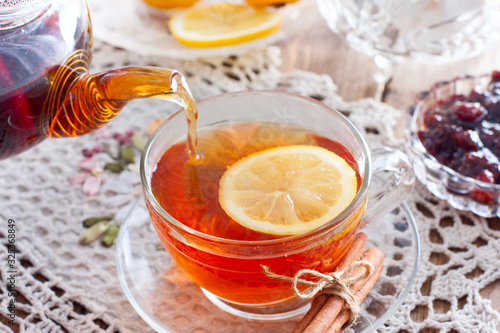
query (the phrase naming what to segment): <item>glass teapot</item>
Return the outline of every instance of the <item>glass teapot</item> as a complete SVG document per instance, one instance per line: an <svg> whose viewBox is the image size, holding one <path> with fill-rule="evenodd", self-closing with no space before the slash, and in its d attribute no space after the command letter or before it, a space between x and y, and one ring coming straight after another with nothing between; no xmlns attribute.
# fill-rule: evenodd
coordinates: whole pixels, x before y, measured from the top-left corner
<svg viewBox="0 0 500 333"><path fill-rule="evenodd" d="M24 151L48 137L66 137L83 135L104 126L108 122L131 100L137 98L159 98L173 101L185 107L184 101L192 99L182 75L177 71L155 67L131 67L106 71L92 75L88 73L91 56L92 37L90 17L85 0L0 0L0 160L13 156Z"/></svg>

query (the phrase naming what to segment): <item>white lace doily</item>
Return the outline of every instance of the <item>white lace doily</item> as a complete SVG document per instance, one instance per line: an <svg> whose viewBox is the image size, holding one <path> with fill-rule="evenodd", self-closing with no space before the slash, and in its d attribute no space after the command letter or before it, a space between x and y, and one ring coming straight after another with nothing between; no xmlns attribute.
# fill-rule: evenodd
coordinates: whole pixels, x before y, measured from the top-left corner
<svg viewBox="0 0 500 333"><path fill-rule="evenodd" d="M79 236L84 229L81 222L85 217L115 215L114 223L119 223L135 198L133 189L139 179L121 179L122 175L106 172L100 175L103 185L98 195L90 196L83 194L81 185L72 184L67 180L79 171L77 164L82 158L82 149L95 145L94 137L90 135L79 138L47 140L29 151L0 163L0 236L2 240L0 271L3 282L0 286L1 332L15 332L7 323L8 289L7 242L9 218L15 221L16 249L16 324L20 332L152 332L128 302L121 290L115 270L115 247L105 248L97 242L84 246L78 243ZM421 240L421 259L419 272L410 293L402 305L379 331L392 333L417 332L425 328L435 328L434 332L495 332L499 317L489 301L480 296L480 290L500 277L500 235L498 220L480 218L472 214L456 211L445 202L437 200L422 185L417 185L407 202L417 221ZM255 50L243 56L220 58L207 58L194 62L143 57L97 42L93 58L92 72L131 65L156 65L178 69L185 74L196 99L228 91L248 89L279 89L311 96L344 112L366 137L370 145L388 145L402 147L401 142L395 139L392 129L402 112L382 103L369 99L345 103L336 93L336 87L329 76L300 71L285 73L279 72L280 52L276 47ZM151 100L137 100L128 105L108 127L111 131L122 132L131 129L142 133L152 119L166 116L178 108L171 103ZM443 313L435 310L435 304L446 305L450 309ZM422 321L416 321L416 312L427 312L427 317ZM421 288L427 281L432 281L429 288ZM117 186L118 180L127 183L124 187ZM436 261L438 256L449 260Z"/></svg>

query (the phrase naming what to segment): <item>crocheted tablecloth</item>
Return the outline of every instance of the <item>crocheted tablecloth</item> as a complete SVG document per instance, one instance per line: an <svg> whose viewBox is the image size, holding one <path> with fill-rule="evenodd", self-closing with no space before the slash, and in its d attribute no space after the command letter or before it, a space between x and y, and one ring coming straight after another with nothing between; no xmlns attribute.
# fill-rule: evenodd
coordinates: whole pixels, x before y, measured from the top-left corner
<svg viewBox="0 0 500 333"><path fill-rule="evenodd" d="M80 246L79 238L84 229L81 222L87 217L113 215L113 223L119 224L137 197L138 178L131 172L118 174L106 170L98 176L102 184L96 195L86 195L82 186L72 177L82 173L82 151L90 152L96 143L106 141L112 149L115 139L105 138L103 131L78 138L49 140L16 157L0 162L0 237L2 241L0 271L2 282L0 286L0 332L154 332L134 310L123 293L118 280L115 265L115 245L104 247L98 242ZM495 332L500 315L492 308L490 300L483 298L479 291L500 277L500 233L497 220L480 218L472 214L458 211L434 197L418 183L407 203L417 222L421 244L421 255L418 273L408 296L394 314L379 328L380 332L417 332L424 328L435 328L435 332ZM371 146L386 145L402 148L402 142L393 135L393 128L404 112L370 99L346 102L336 94L336 86L329 76L296 70L288 73L280 73L280 49L273 46L254 50L240 56L204 58L196 61L171 60L141 56L96 41L93 56L92 71L135 65L153 65L174 68L185 74L193 94L198 99L228 91L251 89L277 89L312 97L346 113L351 121L358 127ZM144 133L147 126L153 119L166 117L179 108L171 103L154 100L138 100L129 104L107 128L110 133L124 133L131 129L136 133ZM15 326L8 324L11 281L16 289ZM8 263L9 236L15 232L16 260ZM102 166L106 161L106 154L96 154L93 158ZM416 313L426 313L426 319L417 321ZM449 311L435 311L438 304Z"/></svg>

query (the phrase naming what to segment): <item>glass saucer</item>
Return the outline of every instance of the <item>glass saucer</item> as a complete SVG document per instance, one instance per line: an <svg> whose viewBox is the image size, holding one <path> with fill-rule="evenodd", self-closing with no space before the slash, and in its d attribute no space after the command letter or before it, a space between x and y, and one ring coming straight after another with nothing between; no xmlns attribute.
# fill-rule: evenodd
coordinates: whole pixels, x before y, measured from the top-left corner
<svg viewBox="0 0 500 333"><path fill-rule="evenodd" d="M177 42L170 33L167 26L169 17L175 13L176 9L166 10L160 10L149 6L141 0L87 0L91 16L94 36L110 44L141 55L150 56L162 56L174 59L193 60L202 57L240 55L254 48L270 45L280 41L304 28L315 19L315 0L302 0L274 9L280 13L282 17L280 31L252 41L221 47L198 48L185 46ZM244 3L244 0L200 0L195 4L217 2Z"/></svg>
<svg viewBox="0 0 500 333"><path fill-rule="evenodd" d="M199 287L190 280L175 264L160 242L150 221L143 199L139 198L134 204L122 225L117 241L116 260L118 277L125 295L138 313L152 328L161 333L188 332L291 332L303 315L291 319L267 321L247 319L227 313L210 301ZM404 202L399 207L362 229L368 236L367 248L376 247L382 250L385 256L383 273L375 286L362 304L363 314L355 327L349 328L346 332L364 333L373 332L385 322L399 307L408 293L416 275L419 258L420 243L414 217Z"/></svg>

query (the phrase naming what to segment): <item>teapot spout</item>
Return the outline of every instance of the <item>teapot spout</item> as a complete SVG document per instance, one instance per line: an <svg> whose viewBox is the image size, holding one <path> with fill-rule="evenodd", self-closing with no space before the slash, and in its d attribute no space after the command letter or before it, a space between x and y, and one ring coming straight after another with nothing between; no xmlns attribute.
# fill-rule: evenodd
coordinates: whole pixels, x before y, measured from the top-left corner
<svg viewBox="0 0 500 333"><path fill-rule="evenodd" d="M140 98L156 98L173 101L183 107L187 105L186 100L193 100L181 73L174 70L155 67L128 67L115 70L110 70L94 74L84 73L72 78L67 78L59 84L52 85L59 88L50 92L48 97L43 115L47 118L45 123L49 125L44 130L46 137L68 137L84 135L104 126L118 114L129 101ZM61 94L65 98L60 98Z"/></svg>

